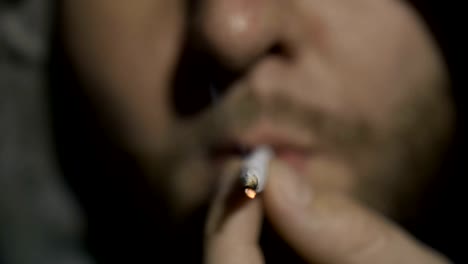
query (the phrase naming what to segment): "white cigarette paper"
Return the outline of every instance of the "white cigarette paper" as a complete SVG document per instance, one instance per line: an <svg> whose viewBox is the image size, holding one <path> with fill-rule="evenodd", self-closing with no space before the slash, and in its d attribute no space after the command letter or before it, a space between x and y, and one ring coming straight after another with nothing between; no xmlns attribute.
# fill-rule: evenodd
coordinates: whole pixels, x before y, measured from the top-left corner
<svg viewBox="0 0 468 264"><path fill-rule="evenodd" d="M243 165L240 177L244 188L253 190L257 193L260 193L263 189L265 185L267 178L267 171L268 165L273 156L273 150L268 146L259 146L250 154L246 157Z"/></svg>

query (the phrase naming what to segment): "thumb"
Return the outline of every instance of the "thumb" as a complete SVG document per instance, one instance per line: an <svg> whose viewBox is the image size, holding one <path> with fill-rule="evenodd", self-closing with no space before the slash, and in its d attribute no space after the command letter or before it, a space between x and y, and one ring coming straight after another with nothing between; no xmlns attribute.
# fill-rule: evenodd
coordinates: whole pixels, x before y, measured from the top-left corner
<svg viewBox="0 0 468 264"><path fill-rule="evenodd" d="M335 193L323 193L316 190L312 192L309 186L301 183L305 180L280 162L276 161L271 165L269 179L264 194L264 203L266 216L283 239L300 255L308 261L322 263L449 263L446 259L409 236L400 228L376 213L360 205L348 197Z"/></svg>

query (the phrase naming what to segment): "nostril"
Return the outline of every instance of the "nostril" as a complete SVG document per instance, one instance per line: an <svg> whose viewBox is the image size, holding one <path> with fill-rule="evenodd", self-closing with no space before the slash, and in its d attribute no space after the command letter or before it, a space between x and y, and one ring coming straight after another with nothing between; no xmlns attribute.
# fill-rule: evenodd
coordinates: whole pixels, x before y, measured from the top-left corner
<svg viewBox="0 0 468 264"><path fill-rule="evenodd" d="M282 55L286 54L285 48L282 45L278 43L277 43L273 45L270 49L268 53L269 54L278 55Z"/></svg>
<svg viewBox="0 0 468 264"><path fill-rule="evenodd" d="M284 43L278 42L274 44L273 44L264 56L272 56L280 58L284 61L289 61L293 59L293 55L291 51Z"/></svg>

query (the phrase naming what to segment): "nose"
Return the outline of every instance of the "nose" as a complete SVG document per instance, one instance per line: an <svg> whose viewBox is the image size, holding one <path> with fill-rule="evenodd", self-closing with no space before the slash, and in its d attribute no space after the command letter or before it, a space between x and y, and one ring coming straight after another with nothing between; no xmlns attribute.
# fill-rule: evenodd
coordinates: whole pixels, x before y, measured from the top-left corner
<svg viewBox="0 0 468 264"><path fill-rule="evenodd" d="M267 0L194 0L196 4L190 7L188 23L187 37L174 76L173 91L172 98L175 112L179 117L186 118L192 117L213 103L213 89L218 98L227 91L233 82L246 74L252 66L269 54L282 52L281 34L285 30L281 28L286 14L279 3L285 3L289 1Z"/></svg>
<svg viewBox="0 0 468 264"><path fill-rule="evenodd" d="M195 25L204 45L226 66L237 71L244 69L266 53L273 51L280 45L279 40L279 34L282 21L282 12L279 12L278 0L207 0L202 2L195 18Z"/></svg>

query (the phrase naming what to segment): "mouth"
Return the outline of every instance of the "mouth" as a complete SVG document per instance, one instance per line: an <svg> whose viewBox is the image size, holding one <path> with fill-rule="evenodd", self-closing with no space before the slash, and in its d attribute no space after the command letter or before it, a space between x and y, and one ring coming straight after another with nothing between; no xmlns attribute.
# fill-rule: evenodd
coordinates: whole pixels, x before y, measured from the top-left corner
<svg viewBox="0 0 468 264"><path fill-rule="evenodd" d="M267 129L265 126L252 129L241 135L234 135L227 137L219 143L214 145L210 150L210 158L215 166L223 166L225 162L231 159L242 159L257 147L263 145L267 145L271 147L275 154L275 158L284 162L299 173L304 172L307 160L316 152L316 149L311 142L300 135L295 135L291 133L287 133L283 130L277 129Z"/></svg>

